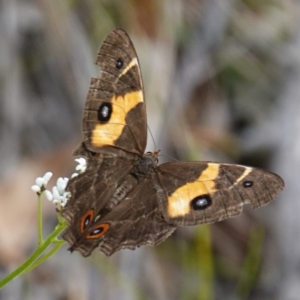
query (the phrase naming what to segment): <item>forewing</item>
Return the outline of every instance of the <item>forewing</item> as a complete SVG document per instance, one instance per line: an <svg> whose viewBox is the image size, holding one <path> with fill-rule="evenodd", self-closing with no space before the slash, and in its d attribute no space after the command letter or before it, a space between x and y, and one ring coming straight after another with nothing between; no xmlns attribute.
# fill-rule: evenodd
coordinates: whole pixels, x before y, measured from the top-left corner
<svg viewBox="0 0 300 300"><path fill-rule="evenodd" d="M147 140L147 130L146 109L144 100L142 79L136 51L129 37L125 31L121 29L116 29L109 34L101 46L97 57L96 64L100 66L100 74L98 78L92 78L84 112L83 123L84 142L89 150L96 152L107 152L112 153L116 147L137 154L143 154Z"/></svg>
<svg viewBox="0 0 300 300"><path fill-rule="evenodd" d="M216 222L240 214L244 204L250 203L254 209L264 205L275 199L284 186L283 180L276 174L260 169L230 164L223 164L207 162L177 162L164 164L157 168L160 180L160 184L156 185L159 200L159 204L166 220L172 224L183 225L191 225Z"/></svg>

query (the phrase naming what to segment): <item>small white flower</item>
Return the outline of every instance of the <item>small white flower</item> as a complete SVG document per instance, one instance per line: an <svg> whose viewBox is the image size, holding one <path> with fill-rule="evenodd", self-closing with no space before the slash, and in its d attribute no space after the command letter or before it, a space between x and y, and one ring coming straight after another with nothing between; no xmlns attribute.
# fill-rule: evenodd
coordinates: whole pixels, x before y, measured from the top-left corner
<svg viewBox="0 0 300 300"><path fill-rule="evenodd" d="M71 178L73 178L79 175L77 174L79 173L73 173L71 176Z"/></svg>
<svg viewBox="0 0 300 300"><path fill-rule="evenodd" d="M32 190L37 193L41 193L41 192L45 191L46 186L48 182L52 176L52 174L51 172L47 172L43 177L38 177L35 182L36 184L31 187Z"/></svg>
<svg viewBox="0 0 300 300"><path fill-rule="evenodd" d="M57 183L57 188L60 194L63 194L67 185L67 184L69 180L68 178L60 178L62 177L58 178Z"/></svg>
<svg viewBox="0 0 300 300"><path fill-rule="evenodd" d="M50 180L53 174L51 173L53 172L48 172L44 175L43 179L44 177L44 185L47 185L49 180Z"/></svg>
<svg viewBox="0 0 300 300"><path fill-rule="evenodd" d="M40 190L40 186L36 185L33 185L31 188L33 192L38 193L39 193L41 189Z"/></svg>
<svg viewBox="0 0 300 300"><path fill-rule="evenodd" d="M86 172L85 171L87 167L86 160L85 158L81 157L82 158L78 158L74 160L79 164L76 167L76 171L78 171L80 173Z"/></svg>
<svg viewBox="0 0 300 300"><path fill-rule="evenodd" d="M53 195L52 194L49 190L45 190L45 194L46 198L50 201L53 201Z"/></svg>
<svg viewBox="0 0 300 300"><path fill-rule="evenodd" d="M43 185L44 181L45 180L41 177L38 177L35 182L37 186L41 187Z"/></svg>
<svg viewBox="0 0 300 300"><path fill-rule="evenodd" d="M65 190L66 187L69 180L68 178L58 178L57 182L57 186L54 186L52 189L52 194L50 191L46 191L46 196L49 201L51 201L59 207L57 208L61 208L65 206L67 202L71 195L71 193L66 191Z"/></svg>
<svg viewBox="0 0 300 300"><path fill-rule="evenodd" d="M57 186L54 186L52 189L52 195L54 200L52 201L56 200L60 200L61 195L60 194L58 190Z"/></svg>

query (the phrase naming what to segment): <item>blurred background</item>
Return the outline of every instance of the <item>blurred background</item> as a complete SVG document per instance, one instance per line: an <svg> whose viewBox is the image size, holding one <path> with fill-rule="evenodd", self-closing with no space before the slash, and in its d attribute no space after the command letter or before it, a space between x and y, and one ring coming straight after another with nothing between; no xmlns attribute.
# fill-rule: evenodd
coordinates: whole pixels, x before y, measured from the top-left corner
<svg viewBox="0 0 300 300"><path fill-rule="evenodd" d="M180 228L164 243L154 248L144 246L134 251L123 250L107 258L96 249L90 258L82 258L79 253L70 254L65 246L41 266L15 280L0 291L0 299L59 299L63 300L112 299L253 299L296 300L300 298L300 185L298 181L300 177L300 2L290 0L125 0L0 0L0 240L0 278L4 277L22 263L37 246L37 200L30 188L37 177L50 170L54 175L49 188L54 185L58 177L68 177L74 172L75 163L71 152L81 140L81 117L91 77L100 72L94 63L99 46L108 33L116 27L122 27L130 34L138 53L143 75L148 115L148 124L158 148L162 149L162 153L180 160L210 160L243 164L264 168L279 173L287 183L285 189L275 202L258 210L246 206L241 216L217 224ZM54 206L44 199L44 236L54 229L57 222ZM149 134L147 150L153 151L155 146Z"/></svg>

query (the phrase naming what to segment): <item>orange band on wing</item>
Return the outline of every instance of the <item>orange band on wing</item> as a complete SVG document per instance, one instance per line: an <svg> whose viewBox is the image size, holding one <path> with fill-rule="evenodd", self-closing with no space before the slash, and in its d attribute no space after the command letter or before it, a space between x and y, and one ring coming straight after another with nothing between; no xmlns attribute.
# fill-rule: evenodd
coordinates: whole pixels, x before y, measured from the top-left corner
<svg viewBox="0 0 300 300"><path fill-rule="evenodd" d="M219 172L219 164L212 163L208 163L207 167L194 182L190 182L180 187L171 194L168 198L168 215L172 218L184 216L190 212L191 208L190 204L192 200L198 196L203 195L213 195L216 191L216 185L215 180L218 176Z"/></svg>
<svg viewBox="0 0 300 300"><path fill-rule="evenodd" d="M114 143L120 136L126 124L125 120L128 112L140 103L144 101L143 96L143 92L141 91L137 91L125 94L125 95L112 98L112 114L110 119L107 124L102 124L98 123L93 130L91 142L93 146L97 147L101 147L107 145L114 145Z"/></svg>

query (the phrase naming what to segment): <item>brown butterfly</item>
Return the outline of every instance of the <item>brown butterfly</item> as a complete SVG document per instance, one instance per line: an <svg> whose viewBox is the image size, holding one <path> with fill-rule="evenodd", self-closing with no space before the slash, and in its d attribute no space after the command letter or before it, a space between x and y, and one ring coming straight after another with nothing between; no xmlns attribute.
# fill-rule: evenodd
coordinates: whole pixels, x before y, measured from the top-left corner
<svg viewBox="0 0 300 300"><path fill-rule="evenodd" d="M101 68L99 78L92 78L83 117L83 129L84 139L80 146L75 150L74 155L86 157L88 165L86 171L70 180L67 188L71 193L71 197L61 215L70 223L62 237L71 245L70 250L77 250L84 256L88 256L98 245L103 254L110 255L123 248L133 249L142 245L157 245L173 233L177 226L192 225L217 222L240 214L244 204L250 203L255 208L262 206L273 200L284 187L284 182L278 175L260 169L231 164L208 162L174 162L158 165L158 158L159 151L144 153L147 140L147 127L146 110L141 73L136 52L130 38L124 30L116 29L109 34L99 50L96 62Z"/></svg>

